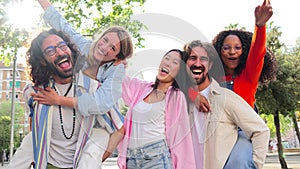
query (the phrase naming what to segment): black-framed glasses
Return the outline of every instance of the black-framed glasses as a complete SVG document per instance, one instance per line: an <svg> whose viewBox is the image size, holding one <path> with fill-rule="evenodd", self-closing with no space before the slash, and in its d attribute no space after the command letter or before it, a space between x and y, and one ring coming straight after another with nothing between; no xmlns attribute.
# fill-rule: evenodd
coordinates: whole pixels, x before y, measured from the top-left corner
<svg viewBox="0 0 300 169"><path fill-rule="evenodd" d="M228 51L232 49L234 49L236 51L242 50L242 46L235 46L233 47L228 45L224 45L223 47L222 45L222 49L225 51Z"/></svg>
<svg viewBox="0 0 300 169"><path fill-rule="evenodd" d="M56 48L58 48L62 50L63 51L67 50L68 48L68 46L66 42L62 41L58 43L57 46L48 46L48 47L44 49L43 53L47 56L51 56L55 54L56 54Z"/></svg>

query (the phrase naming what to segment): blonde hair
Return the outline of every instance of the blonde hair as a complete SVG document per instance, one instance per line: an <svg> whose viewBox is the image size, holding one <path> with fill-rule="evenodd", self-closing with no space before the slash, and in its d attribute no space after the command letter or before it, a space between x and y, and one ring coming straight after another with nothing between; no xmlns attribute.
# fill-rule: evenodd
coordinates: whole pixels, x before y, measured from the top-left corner
<svg viewBox="0 0 300 169"><path fill-rule="evenodd" d="M97 63L94 57L94 50L98 41L105 35L108 33L113 32L117 33L117 35L120 41L120 51L117 55L117 58L121 60L123 60L131 57L133 53L133 45L132 40L127 30L122 27L117 26L114 26L110 27L103 32L96 38L95 39L92 44L88 55L88 62L91 64L95 64Z"/></svg>

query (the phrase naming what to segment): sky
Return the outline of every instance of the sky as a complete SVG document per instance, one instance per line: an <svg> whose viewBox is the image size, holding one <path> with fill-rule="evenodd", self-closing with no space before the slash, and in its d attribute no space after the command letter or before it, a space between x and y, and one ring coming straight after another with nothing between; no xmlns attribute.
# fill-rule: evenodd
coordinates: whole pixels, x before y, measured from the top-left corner
<svg viewBox="0 0 300 169"><path fill-rule="evenodd" d="M249 31L253 31L255 22L254 13L255 7L262 4L263 0L189 0L147 0L144 6L145 12L150 13L158 13L171 15L183 19L196 27L210 40L227 25L238 23L240 27L245 27ZM282 31L282 36L281 40L288 45L294 45L297 38L300 38L300 24L298 21L298 17L300 16L300 12L299 8L300 4L300 0L270 0L273 10L273 15L269 21L274 21L274 26L281 26L280 30Z"/></svg>
<svg viewBox="0 0 300 169"><path fill-rule="evenodd" d="M143 35L146 40L146 49L135 50L135 54L127 71L133 70L137 75L141 72L147 76L151 82L154 78L156 69L164 53L169 50L175 48L181 49L186 42L197 39L210 42L217 34L230 24L234 24L238 23L238 27L245 27L247 31L253 32L255 23L254 11L255 7L262 4L264 0L177 0L147 0L143 7L147 15L137 16L141 21L145 22L149 30L145 31ZM273 15L268 22L273 21L273 26L279 26L282 33L281 41L283 42L288 46L295 45L296 39L300 37L300 23L296 21L300 15L300 11L298 8L300 5L300 0L271 0ZM135 71L139 69L139 73Z"/></svg>
<svg viewBox="0 0 300 169"><path fill-rule="evenodd" d="M146 49L136 49L131 66L135 70L148 70L157 67L163 54L168 50L175 48L182 49L184 43L195 39L199 39L210 42L220 31L224 30L225 26L238 23L240 27L246 27L246 30L253 31L255 22L254 13L255 6L262 4L262 0L202 0L147 0L142 8L145 9L145 13L136 13L135 17L145 22L148 27L142 34L146 41L145 43ZM270 21L274 21L274 26L279 26L282 33L281 40L288 46L295 45L296 39L300 37L300 23L296 21L300 15L300 10L296 8L300 6L300 0L271 0L274 13ZM38 13L42 13L42 8L37 4L35 4L35 9L31 11L30 7L34 2L29 0L25 0L19 6L13 5L12 14L13 19L20 25L29 29L36 23Z"/></svg>

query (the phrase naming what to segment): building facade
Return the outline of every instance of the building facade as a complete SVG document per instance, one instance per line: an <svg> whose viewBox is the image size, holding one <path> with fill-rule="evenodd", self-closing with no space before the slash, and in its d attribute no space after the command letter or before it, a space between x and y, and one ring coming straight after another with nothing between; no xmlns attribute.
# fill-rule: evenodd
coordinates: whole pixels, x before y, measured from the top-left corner
<svg viewBox="0 0 300 169"><path fill-rule="evenodd" d="M28 119L29 111L25 108L25 104L23 96L23 90L27 83L30 83L26 75L25 67L21 64L17 64L16 68L15 89L15 96L12 95L13 87L13 67L12 65L8 66L5 66L3 62L0 62L0 103L2 103L7 101L11 102L12 101L12 97L15 97L15 105L20 104L24 109L24 114L23 118L19 119L18 120L18 124L23 126L23 129L25 133L30 129L28 129L29 123Z"/></svg>

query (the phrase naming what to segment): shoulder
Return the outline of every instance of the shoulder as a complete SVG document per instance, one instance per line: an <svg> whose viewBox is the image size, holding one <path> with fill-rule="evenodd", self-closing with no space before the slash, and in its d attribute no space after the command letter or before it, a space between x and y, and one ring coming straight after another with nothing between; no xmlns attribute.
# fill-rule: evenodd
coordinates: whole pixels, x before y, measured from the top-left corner
<svg viewBox="0 0 300 169"><path fill-rule="evenodd" d="M34 89L33 87L35 87L31 84L26 84L23 90L23 95L27 95L29 92L29 94L36 91Z"/></svg>

